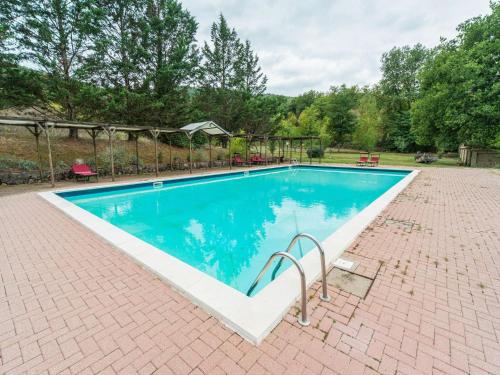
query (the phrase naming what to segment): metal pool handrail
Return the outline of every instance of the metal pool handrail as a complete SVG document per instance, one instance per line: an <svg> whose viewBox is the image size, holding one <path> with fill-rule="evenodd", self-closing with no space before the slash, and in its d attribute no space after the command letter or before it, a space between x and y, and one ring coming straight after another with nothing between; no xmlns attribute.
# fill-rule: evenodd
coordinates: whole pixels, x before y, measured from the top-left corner
<svg viewBox="0 0 500 375"><path fill-rule="evenodd" d="M326 275L326 271L325 254L324 250L319 242L316 238L311 235L307 233L299 233L294 237L287 248L285 252L290 253L293 248L300 238L306 238L312 241L316 246L320 254L320 258L322 277L322 294L320 297L321 300L326 301L330 301L331 299L328 293ZM274 273L280 267L283 259L281 259L276 267Z"/></svg>
<svg viewBox="0 0 500 375"><path fill-rule="evenodd" d="M307 305L306 286L305 273L302 267L298 261L294 256L287 252L276 252L271 255L266 263L260 272L252 285L248 290L247 295L250 295L253 290L267 271L275 257L280 257L282 261L284 258L288 258L296 267L299 272L301 285L301 316L298 320L298 323L304 326L308 326L310 322L307 317Z"/></svg>

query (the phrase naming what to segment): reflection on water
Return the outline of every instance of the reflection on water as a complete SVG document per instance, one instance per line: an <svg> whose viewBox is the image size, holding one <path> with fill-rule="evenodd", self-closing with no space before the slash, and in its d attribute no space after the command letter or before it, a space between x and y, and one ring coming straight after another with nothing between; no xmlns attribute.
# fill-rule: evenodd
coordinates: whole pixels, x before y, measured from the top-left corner
<svg viewBox="0 0 500 375"><path fill-rule="evenodd" d="M299 169L282 171L241 178L214 178L203 183L183 182L165 184L163 189L153 189L149 187L134 188L115 194L108 192L75 196L68 199L83 208L229 285L245 293L272 252L284 250L293 236L300 232L308 232L322 241L338 228L402 178L403 174L344 173L333 170ZM310 242L304 241L294 248L294 256L301 257L315 246ZM270 272L261 283L256 291L270 281ZM284 271L289 264L279 270Z"/></svg>

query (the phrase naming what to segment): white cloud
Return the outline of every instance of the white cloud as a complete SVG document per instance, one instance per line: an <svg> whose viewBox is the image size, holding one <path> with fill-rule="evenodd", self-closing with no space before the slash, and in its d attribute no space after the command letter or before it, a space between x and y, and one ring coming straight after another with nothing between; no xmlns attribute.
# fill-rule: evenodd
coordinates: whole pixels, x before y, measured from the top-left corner
<svg viewBox="0 0 500 375"><path fill-rule="evenodd" d="M184 0L183 4L196 18L199 23L198 39L201 43L209 38L211 25L222 11L231 27L235 28L242 39L249 39L260 58L262 69L268 77L268 92L289 95L295 95L311 89L326 90L331 86L343 83L363 85L376 83L380 78L380 60L382 53L395 46L412 45L419 42L429 47L437 45L441 36L449 38L456 34L456 26L467 19L489 11L489 0L379 0L319 0L305 1L269 0L202 0Z"/></svg>

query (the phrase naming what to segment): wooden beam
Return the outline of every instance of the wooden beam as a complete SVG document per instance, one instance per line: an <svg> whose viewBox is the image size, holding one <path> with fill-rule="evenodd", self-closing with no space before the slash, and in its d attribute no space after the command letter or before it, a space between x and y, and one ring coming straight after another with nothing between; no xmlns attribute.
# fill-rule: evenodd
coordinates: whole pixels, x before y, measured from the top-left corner
<svg viewBox="0 0 500 375"><path fill-rule="evenodd" d="M267 152L268 143L268 139L269 138L265 137L264 142L264 154L265 164L267 167L268 163Z"/></svg>
<svg viewBox="0 0 500 375"><path fill-rule="evenodd" d="M320 151L319 156L319 164L321 164L322 154L321 155L322 151L322 141L320 137L319 142L320 144L319 149L320 149L319 153Z"/></svg>
<svg viewBox="0 0 500 375"><path fill-rule="evenodd" d="M231 138L229 135L228 140L228 146L229 162L229 169L232 170L232 165L231 148Z"/></svg>
<svg viewBox="0 0 500 375"><path fill-rule="evenodd" d="M42 122L43 123L39 123L39 131L41 132L45 132L47 142L48 154L50 172L51 180L51 186L55 188L55 180L53 164L51 146L50 135L50 131L52 127Z"/></svg>
<svg viewBox="0 0 500 375"><path fill-rule="evenodd" d="M209 146L209 168L213 167L212 166L212 148L211 141L211 137L209 134L208 138Z"/></svg>
<svg viewBox="0 0 500 375"><path fill-rule="evenodd" d="M33 130L29 127L31 126L26 126L26 128L31 134L35 136L38 165L40 182L42 181L43 175L40 147L39 138L41 132L37 126L34 127Z"/></svg>
<svg viewBox="0 0 500 375"><path fill-rule="evenodd" d="M93 145L93 149L94 161L96 172L96 181L98 181L99 177L97 155L96 138L98 135L98 131L97 131L94 129L92 129L91 134Z"/></svg>
<svg viewBox="0 0 500 375"><path fill-rule="evenodd" d="M157 129L151 129L150 132L152 135L154 140L154 144L155 162L155 176L158 177L159 175L158 153L158 145L157 140L160 133L161 132Z"/></svg>
<svg viewBox="0 0 500 375"><path fill-rule="evenodd" d="M139 137L139 133L136 133L135 136L135 145L136 163L136 174L138 175L140 174L139 167L139 140L138 142Z"/></svg>
<svg viewBox="0 0 500 375"><path fill-rule="evenodd" d="M170 166L170 170L173 171L173 166L172 149L172 142L170 136L169 139L169 158Z"/></svg>
<svg viewBox="0 0 500 375"><path fill-rule="evenodd" d="M310 148L309 159L309 163L312 164L312 152L313 140L311 136L310 141Z"/></svg>
<svg viewBox="0 0 500 375"><path fill-rule="evenodd" d="M115 181L114 157L113 144L113 137L115 133L116 129L114 127L110 126L105 126L107 127L103 127L104 131L107 133L108 137L108 144L110 156L111 169L111 173L112 181Z"/></svg>
<svg viewBox="0 0 500 375"><path fill-rule="evenodd" d="M190 135L189 140L189 169L190 175L192 172L192 139Z"/></svg>
<svg viewBox="0 0 500 375"><path fill-rule="evenodd" d="M300 151L299 162L302 163L302 159L303 147L303 142L304 141L300 140Z"/></svg>

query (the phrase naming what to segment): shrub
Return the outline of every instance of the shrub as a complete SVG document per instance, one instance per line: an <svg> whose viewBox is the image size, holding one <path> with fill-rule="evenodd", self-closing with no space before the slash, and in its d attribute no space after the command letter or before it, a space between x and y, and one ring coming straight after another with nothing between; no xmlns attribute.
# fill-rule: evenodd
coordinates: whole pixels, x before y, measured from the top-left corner
<svg viewBox="0 0 500 375"><path fill-rule="evenodd" d="M206 157L205 152L202 150L197 150L193 152L193 161L196 162L200 162L208 159L208 157Z"/></svg>
<svg viewBox="0 0 500 375"><path fill-rule="evenodd" d="M324 149L320 148L314 148L310 149L307 149L307 156L310 158L320 158L324 157Z"/></svg>
<svg viewBox="0 0 500 375"><path fill-rule="evenodd" d="M120 147L116 147L113 149L114 161L115 170L116 169L127 167L131 165L136 165L134 164L135 156L133 160L124 148ZM111 171L111 161L109 149L106 149L105 153L101 154L99 158L99 167L103 169L103 170L107 172Z"/></svg>
<svg viewBox="0 0 500 375"><path fill-rule="evenodd" d="M11 156L0 156L0 169L16 169L28 171L34 170L38 170L38 164L35 162L30 160L26 160Z"/></svg>
<svg viewBox="0 0 500 375"><path fill-rule="evenodd" d="M215 155L215 160L219 161L223 161L223 160L227 159L227 152L223 150L217 150L216 154Z"/></svg>

